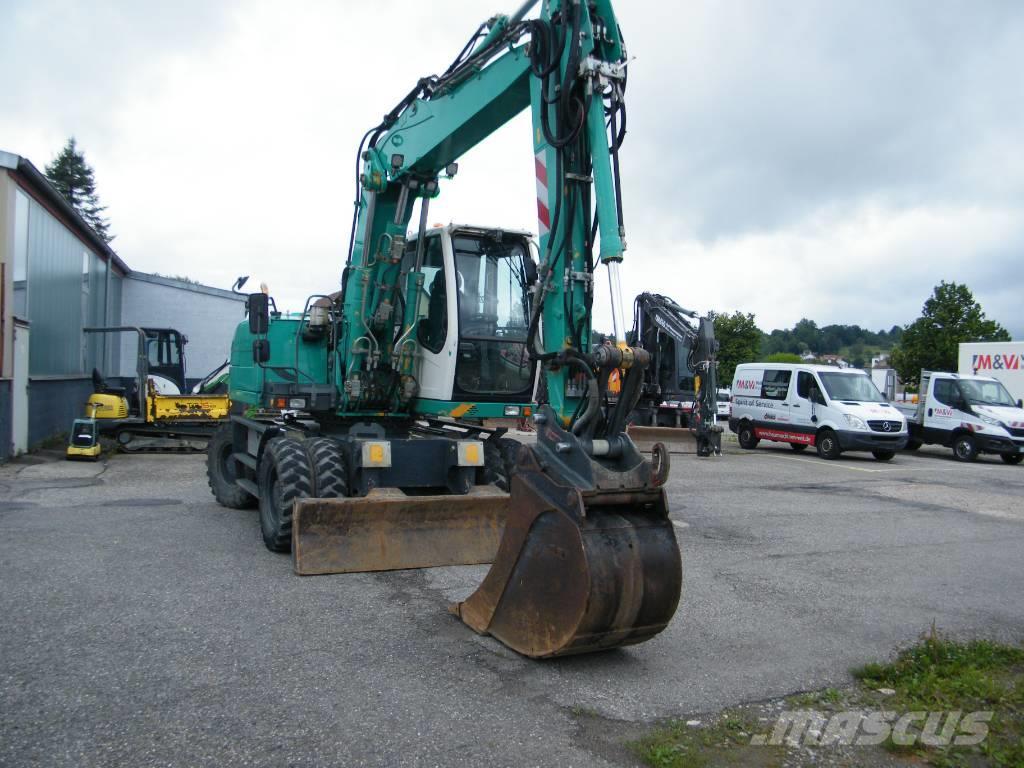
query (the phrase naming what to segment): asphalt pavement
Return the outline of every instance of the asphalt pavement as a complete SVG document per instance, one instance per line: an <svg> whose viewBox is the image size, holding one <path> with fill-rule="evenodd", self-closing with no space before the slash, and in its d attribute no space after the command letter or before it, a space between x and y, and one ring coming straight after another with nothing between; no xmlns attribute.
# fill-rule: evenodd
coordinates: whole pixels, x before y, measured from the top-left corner
<svg viewBox="0 0 1024 768"><path fill-rule="evenodd" d="M487 569L476 567L301 578L292 574L289 559L263 549L256 513L218 507L207 490L203 456L119 455L97 465L30 459L0 469L0 766L282 766L593 766L633 764L621 741L659 718L694 715L743 702L849 682L849 667L887 656L934 625L955 635L1024 640L1024 468L986 458L971 466L954 462L947 451L925 449L884 464L855 454L835 462L766 445L714 459L675 456L668 488L685 570L681 609L666 632L646 644L599 654L544 662L525 660L488 638L477 637L445 611L447 603L470 593Z"/></svg>

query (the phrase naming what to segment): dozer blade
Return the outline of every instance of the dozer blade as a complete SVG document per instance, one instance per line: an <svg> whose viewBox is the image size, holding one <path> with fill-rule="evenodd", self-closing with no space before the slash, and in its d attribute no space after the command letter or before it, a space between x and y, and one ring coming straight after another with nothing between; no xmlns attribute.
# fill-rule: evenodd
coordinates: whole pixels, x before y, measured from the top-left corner
<svg viewBox="0 0 1024 768"><path fill-rule="evenodd" d="M396 489L374 489L365 497L296 500L293 516L292 558L295 572L300 575L360 572L488 563L493 562L502 534L509 506L509 496L493 486L474 486L467 495L409 496Z"/></svg>
<svg viewBox="0 0 1024 768"><path fill-rule="evenodd" d="M650 452L654 444L659 442L665 445L669 453L684 454L697 454L697 439L695 434L689 427L670 427L631 425L625 430L642 453Z"/></svg>
<svg viewBox="0 0 1024 768"><path fill-rule="evenodd" d="M665 629L676 610L681 592L681 559L663 490L649 482L635 482L650 470L631 443L626 439L636 471L629 473L609 473L603 480L588 485L584 474L567 472L556 478L552 472L552 454L544 453L543 469L537 455L542 446L523 448L512 483L511 506L497 558L479 589L464 602L453 605L450 610L478 633L491 635L522 655L539 658L582 653L643 642ZM614 478L627 482L613 490Z"/></svg>

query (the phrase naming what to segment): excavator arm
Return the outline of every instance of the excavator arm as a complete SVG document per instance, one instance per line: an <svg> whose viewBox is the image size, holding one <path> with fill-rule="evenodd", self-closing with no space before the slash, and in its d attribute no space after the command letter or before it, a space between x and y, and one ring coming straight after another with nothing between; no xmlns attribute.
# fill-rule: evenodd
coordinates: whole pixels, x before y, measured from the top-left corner
<svg viewBox="0 0 1024 768"><path fill-rule="evenodd" d="M625 248L617 153L624 135L625 52L610 2L582 3L551 0L542 4L540 19L523 20L533 1L511 17L499 16L487 22L442 75L425 77L366 135L360 146L358 189L348 261L343 280L343 335L335 382L342 392L341 414L375 413L406 414L415 409L416 309L423 295L422 250L430 200L438 194L440 177L454 177L458 158L525 109L531 107L541 261L533 292L528 345L535 358L544 362L550 404L564 427L583 418L599 432L606 419L596 414L595 397L583 367L590 345L594 269L598 260L608 265L615 338L624 341L619 270ZM414 202L420 205L417 260L403 276L401 267ZM628 349L621 359L601 362L629 367L637 357Z"/></svg>

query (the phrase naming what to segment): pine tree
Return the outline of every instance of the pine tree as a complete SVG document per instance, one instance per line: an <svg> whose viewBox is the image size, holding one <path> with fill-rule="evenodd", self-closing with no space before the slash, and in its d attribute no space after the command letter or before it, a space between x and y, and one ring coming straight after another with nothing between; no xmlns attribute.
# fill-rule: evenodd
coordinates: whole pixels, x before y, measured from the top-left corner
<svg viewBox="0 0 1024 768"><path fill-rule="evenodd" d="M77 147L76 139L72 136L52 162L45 167L45 175L67 201L104 241L110 243L115 237L109 234L109 221L100 214L107 209L101 205L96 194L93 168L86 163L84 155Z"/></svg>

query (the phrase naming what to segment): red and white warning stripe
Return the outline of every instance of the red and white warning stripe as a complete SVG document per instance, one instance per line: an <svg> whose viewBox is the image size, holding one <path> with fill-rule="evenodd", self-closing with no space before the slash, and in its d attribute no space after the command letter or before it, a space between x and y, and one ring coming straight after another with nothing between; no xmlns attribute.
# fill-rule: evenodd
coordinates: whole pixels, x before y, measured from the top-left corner
<svg viewBox="0 0 1024 768"><path fill-rule="evenodd" d="M543 237L550 232L550 215L548 204L547 170L546 165L546 151L542 150L536 153L535 158L537 193L538 222L539 236Z"/></svg>

